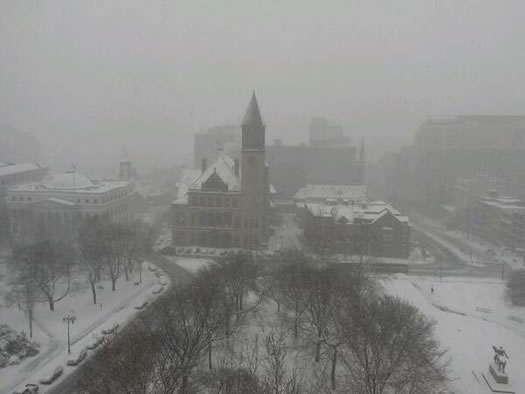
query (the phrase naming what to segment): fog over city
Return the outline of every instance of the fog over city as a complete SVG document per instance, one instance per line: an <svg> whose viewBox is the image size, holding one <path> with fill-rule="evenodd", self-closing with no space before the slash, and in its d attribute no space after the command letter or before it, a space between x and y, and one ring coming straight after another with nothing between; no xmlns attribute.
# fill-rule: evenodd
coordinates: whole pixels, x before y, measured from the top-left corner
<svg viewBox="0 0 525 394"><path fill-rule="evenodd" d="M167 166L190 158L191 134L216 124L237 124L242 116L242 107L254 88L262 100L269 142L278 137L289 143L306 141L305 131L312 116L322 115L342 124L347 134L357 139L365 135L374 153L409 143L419 123L430 115L477 113L519 114L525 104L521 89L524 79L525 56L522 49L524 3L517 1L411 1L393 2L359 1L214 2L200 1L182 2L121 0L92 2L72 1L43 2L4 0L0 3L0 115L3 123L36 136L46 146L45 162L64 168L74 161L91 172L104 174L110 167L91 161L93 148L108 161L120 152L123 140L141 163L149 167L153 158Z"/></svg>
<svg viewBox="0 0 525 394"><path fill-rule="evenodd" d="M348 0L344 1L154 0L0 0L0 394L347 394L525 394L525 157L525 2L518 0Z"/></svg>

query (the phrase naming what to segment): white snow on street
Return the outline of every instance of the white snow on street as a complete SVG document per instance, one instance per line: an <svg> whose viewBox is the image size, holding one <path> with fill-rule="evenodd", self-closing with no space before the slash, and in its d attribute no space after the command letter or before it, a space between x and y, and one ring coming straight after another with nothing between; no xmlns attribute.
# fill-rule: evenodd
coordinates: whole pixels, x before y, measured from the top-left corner
<svg viewBox="0 0 525 394"><path fill-rule="evenodd" d="M447 349L451 360L451 376L453 380L450 384L451 390L458 394L483 394L489 392L480 373L486 373L493 354L492 345L503 345L510 357L507 367L509 380L517 393L525 393L525 375L521 373L521 368L525 363L525 329L524 324L508 320L508 314L524 316L523 308L512 307L506 303L503 297L504 283L496 281L461 279L443 281L411 277L398 274L394 279L386 279L382 282L387 293L395 295L407 300L420 309L425 315L437 321L436 333L443 347ZM477 307L490 309L491 313L476 312ZM439 308L444 306L452 311L444 311ZM474 376L473 371L481 380L480 384ZM431 293L431 286L434 286L434 294Z"/></svg>

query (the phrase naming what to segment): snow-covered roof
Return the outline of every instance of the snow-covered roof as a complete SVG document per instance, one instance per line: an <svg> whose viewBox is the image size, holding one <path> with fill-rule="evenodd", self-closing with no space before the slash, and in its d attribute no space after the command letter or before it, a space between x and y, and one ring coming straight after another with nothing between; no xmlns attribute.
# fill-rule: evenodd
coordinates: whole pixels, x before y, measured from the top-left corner
<svg viewBox="0 0 525 394"><path fill-rule="evenodd" d="M408 223L409 220L407 216L401 215L396 209L382 201L374 201L372 202L353 204L337 204L333 205L321 203L300 203L315 216L320 217L334 217L335 221L343 220L349 224L353 224L356 219L371 223L375 222L389 212L402 223Z"/></svg>
<svg viewBox="0 0 525 394"><path fill-rule="evenodd" d="M179 180L177 184L177 196L174 202L176 204L185 204L188 202L188 198L187 194L189 187L200 175L201 171L197 169L184 169L181 174Z"/></svg>
<svg viewBox="0 0 525 394"><path fill-rule="evenodd" d="M202 186L213 174L217 174L224 183L227 184L229 191L240 191L241 186L240 177L235 174L234 166L235 166L234 160L226 154L221 154L214 163L210 166L189 185L189 190L201 190Z"/></svg>
<svg viewBox="0 0 525 394"><path fill-rule="evenodd" d="M365 185L320 185L316 184L314 185L310 184L302 188L295 194L294 199L302 201L315 201L331 199L339 200L358 201L362 201L366 200L367 188Z"/></svg>
<svg viewBox="0 0 525 394"><path fill-rule="evenodd" d="M46 188L51 189L58 189L62 190L67 189L83 189L88 188L93 186L93 182L86 176L82 174L78 173L74 171L68 171L62 173L54 174L44 179L43 184Z"/></svg>
<svg viewBox="0 0 525 394"><path fill-rule="evenodd" d="M26 162L24 163L19 163L15 164L11 163L0 162L0 177L13 174L29 171L41 169L40 165L33 163Z"/></svg>

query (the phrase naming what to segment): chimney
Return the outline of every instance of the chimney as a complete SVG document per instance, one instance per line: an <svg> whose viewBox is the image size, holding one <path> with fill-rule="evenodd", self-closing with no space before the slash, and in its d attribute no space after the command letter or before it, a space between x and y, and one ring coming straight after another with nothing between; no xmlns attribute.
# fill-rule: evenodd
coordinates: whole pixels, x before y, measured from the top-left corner
<svg viewBox="0 0 525 394"><path fill-rule="evenodd" d="M201 159L201 170L203 174L207 168L207 160L208 159L205 158Z"/></svg>
<svg viewBox="0 0 525 394"><path fill-rule="evenodd" d="M238 158L237 157L234 161L234 172L237 177L239 177L239 174L240 162Z"/></svg>

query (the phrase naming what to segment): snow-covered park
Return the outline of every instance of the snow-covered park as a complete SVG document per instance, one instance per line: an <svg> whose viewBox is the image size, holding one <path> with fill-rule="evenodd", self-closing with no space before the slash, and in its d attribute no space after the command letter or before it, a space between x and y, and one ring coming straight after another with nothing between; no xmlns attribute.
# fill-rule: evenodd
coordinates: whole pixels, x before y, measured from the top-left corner
<svg viewBox="0 0 525 394"><path fill-rule="evenodd" d="M137 307L143 306L145 302L157 297L151 292L163 283L169 286L169 279L165 277L157 277L154 266L144 262L142 272L142 280L140 284L138 268L131 273L128 281L121 277L118 282L116 291L111 291L111 280L103 279L97 286L97 305L93 303L91 289L82 276L73 277L69 294L63 299L56 303L54 311L50 311L48 303L37 303L35 307L33 326L33 340L38 343L39 353L35 356L23 359L20 363L0 368L0 393L12 392L19 385L27 383L36 383L57 367L62 366L66 375L73 367L66 366L67 360L92 343L98 337L103 336L102 331L118 324L120 328L138 312ZM28 333L28 319L24 311L15 304L7 302L10 289L6 263L0 265L0 324L7 324L15 331ZM63 319L71 313L76 317L70 327L71 341L71 357L67 351L67 325Z"/></svg>
<svg viewBox="0 0 525 394"><path fill-rule="evenodd" d="M509 355L507 370L510 383L516 393L525 393L525 376L520 372L525 360L525 308L514 307L504 299L505 284L501 281L491 280L480 280L464 278L442 280L431 278L412 277L400 274L382 281L386 292L408 300L428 316L437 322L436 333L443 347L447 348L451 362L450 367L452 380L449 388L456 394L482 394L490 392L480 373L488 373L488 367L493 355L492 345L503 346Z"/></svg>

